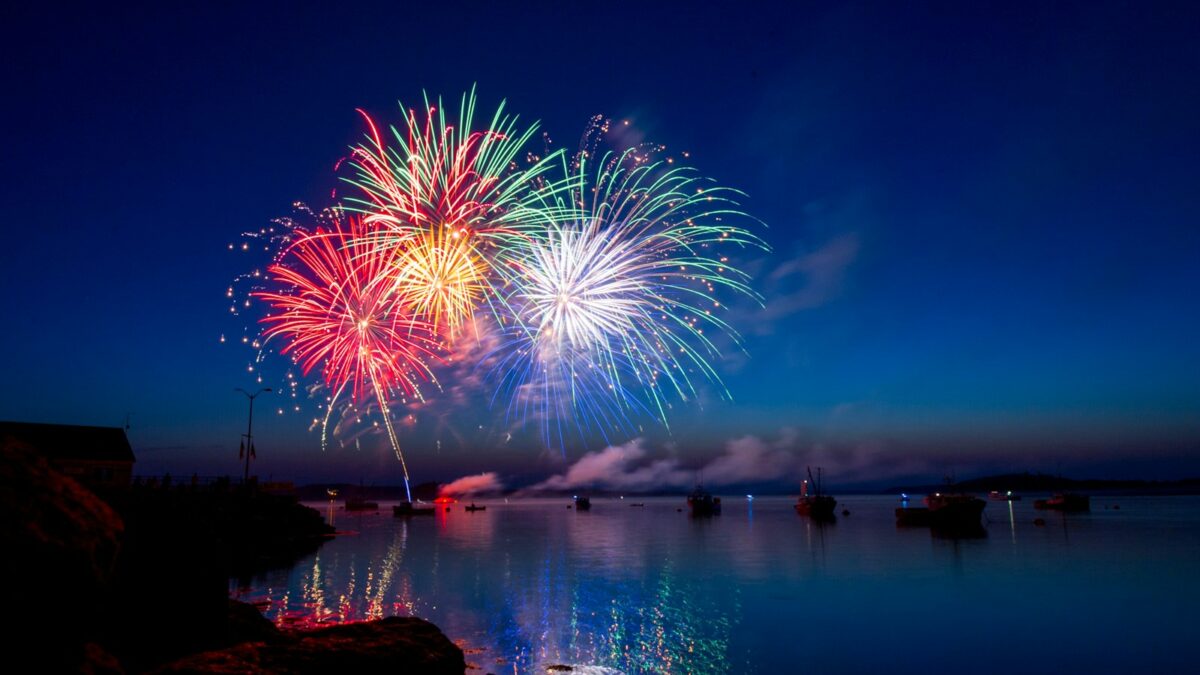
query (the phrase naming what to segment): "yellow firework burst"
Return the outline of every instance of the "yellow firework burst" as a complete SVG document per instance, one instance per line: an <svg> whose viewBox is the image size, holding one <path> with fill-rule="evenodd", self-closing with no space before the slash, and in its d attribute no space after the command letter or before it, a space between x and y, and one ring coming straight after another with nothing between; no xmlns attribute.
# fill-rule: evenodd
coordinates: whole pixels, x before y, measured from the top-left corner
<svg viewBox="0 0 1200 675"><path fill-rule="evenodd" d="M422 228L403 244L404 249L397 259L394 276L395 291L407 301L414 312L434 325L447 327L453 334L465 323L484 294L486 288L485 263L475 250L470 231L464 227L442 225Z"/></svg>

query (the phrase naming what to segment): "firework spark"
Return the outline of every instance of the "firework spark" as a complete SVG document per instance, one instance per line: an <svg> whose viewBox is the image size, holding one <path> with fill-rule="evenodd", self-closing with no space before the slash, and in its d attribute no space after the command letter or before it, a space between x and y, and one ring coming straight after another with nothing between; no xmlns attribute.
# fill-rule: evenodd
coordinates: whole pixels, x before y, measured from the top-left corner
<svg viewBox="0 0 1200 675"><path fill-rule="evenodd" d="M484 130L474 129L476 100L473 91L462 97L456 122L449 121L439 99L436 105L426 98L423 118L414 110L406 111L403 130L392 126L390 144L371 118L363 113L369 127L368 141L352 148L349 160L353 175L343 179L354 188L345 200L347 208L361 213L364 221L376 227L383 246L404 249L396 275L397 284L417 299L416 307L427 320L454 333L482 301L492 301L490 266L503 264L514 240L545 227L550 214L546 194L562 190L566 186L547 181L543 175L560 153L539 156L525 151L537 128L536 123L521 130L516 117L506 114L502 102Z"/></svg>
<svg viewBox="0 0 1200 675"><path fill-rule="evenodd" d="M419 381L433 379L427 361L435 356L428 324L412 316L394 290L389 278L395 251L380 249L362 219L351 217L343 222L334 215L327 230L319 227L312 232L302 232L267 271L284 291L261 291L254 294L278 312L264 317L264 339L285 341L280 354L290 355L306 375L319 365L325 384L334 392L327 409L331 411L346 388L356 403L369 393L378 401L391 444L404 469L406 487L408 482L407 471L387 406L393 395L420 397Z"/></svg>
<svg viewBox="0 0 1200 675"><path fill-rule="evenodd" d="M486 267L471 243L466 229L433 226L412 238L397 250L391 276L391 282L397 294L407 299L414 311L435 326L446 326L453 335L471 315L486 290Z"/></svg>
<svg viewBox="0 0 1200 675"><path fill-rule="evenodd" d="M638 149L602 156L593 173L585 154L567 168L577 211L570 220L555 223L539 235L528 238L505 277L511 290L504 298L514 317L496 376L510 397L509 410L525 417L532 413L544 420L574 420L579 427L626 428L630 414L647 410L665 424L671 398L696 399L698 380L710 381L728 396L712 363L722 353L706 330L737 338L737 333L720 316L719 289L756 298L745 274L729 264L729 247L766 247L746 229L724 221L745 217L735 206L736 191L716 187L687 168L669 168L666 163L649 161ZM563 442L562 425L544 430L547 440Z"/></svg>

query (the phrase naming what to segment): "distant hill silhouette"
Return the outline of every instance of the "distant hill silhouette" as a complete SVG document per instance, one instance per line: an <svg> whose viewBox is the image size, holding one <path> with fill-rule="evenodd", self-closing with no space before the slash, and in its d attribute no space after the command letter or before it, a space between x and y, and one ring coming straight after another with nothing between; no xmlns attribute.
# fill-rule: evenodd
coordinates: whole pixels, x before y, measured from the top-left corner
<svg viewBox="0 0 1200 675"><path fill-rule="evenodd" d="M1027 472L983 477L960 481L950 484L945 483L891 487L883 491L884 494L915 493L945 491L949 488L966 492L989 492L993 490L1036 493L1047 493L1065 491L1088 492L1110 492L1156 494L1200 494L1200 477L1170 481L1127 480L1079 480L1046 474Z"/></svg>

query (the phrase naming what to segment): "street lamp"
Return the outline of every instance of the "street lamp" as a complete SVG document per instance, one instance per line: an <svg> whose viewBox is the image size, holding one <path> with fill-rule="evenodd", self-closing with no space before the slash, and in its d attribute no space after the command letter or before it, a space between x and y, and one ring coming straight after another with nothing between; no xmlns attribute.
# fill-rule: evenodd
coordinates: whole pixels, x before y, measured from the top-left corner
<svg viewBox="0 0 1200 675"><path fill-rule="evenodd" d="M244 484L248 484L250 460L254 457L255 452L252 440L252 431L253 409L254 399L260 394L266 392L272 392L270 386L259 390L252 394L241 388L236 388L235 391L243 393L249 400L249 419L247 431L245 435L245 445L241 448L239 456L245 456L245 461Z"/></svg>

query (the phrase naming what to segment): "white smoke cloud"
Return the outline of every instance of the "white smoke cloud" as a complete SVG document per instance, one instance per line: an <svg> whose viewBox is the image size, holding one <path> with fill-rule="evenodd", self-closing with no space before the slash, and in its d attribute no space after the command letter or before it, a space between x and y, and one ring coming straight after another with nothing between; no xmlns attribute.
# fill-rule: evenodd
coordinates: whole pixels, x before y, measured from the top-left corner
<svg viewBox="0 0 1200 675"><path fill-rule="evenodd" d="M503 484L495 472L487 472L482 474L467 476L459 478L440 488L440 494L445 496L456 497L483 493L498 492L503 490Z"/></svg>
<svg viewBox="0 0 1200 675"><path fill-rule="evenodd" d="M770 445L756 436L746 436L728 442L724 453L716 458L703 469L703 474L706 484L734 484L776 480L794 474L797 468L797 458L790 450Z"/></svg>
<svg viewBox="0 0 1200 675"><path fill-rule="evenodd" d="M622 445L608 447L600 451L586 454L567 469L565 473L553 476L529 489L534 490L568 490L582 488L604 489L647 490L685 484L692 474L681 469L677 460L665 459L646 461L647 453L639 437Z"/></svg>
<svg viewBox="0 0 1200 675"><path fill-rule="evenodd" d="M746 436L728 442L723 453L699 468L687 468L676 458L653 459L649 456L642 439L638 438L622 445L608 447L600 451L586 454L565 471L531 487L530 491L592 489L640 491L687 488L699 480L710 486L730 485L784 479L798 475L798 461L794 452L777 444L770 444L755 436Z"/></svg>

